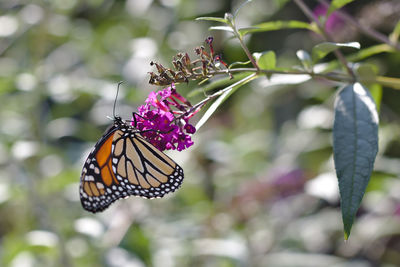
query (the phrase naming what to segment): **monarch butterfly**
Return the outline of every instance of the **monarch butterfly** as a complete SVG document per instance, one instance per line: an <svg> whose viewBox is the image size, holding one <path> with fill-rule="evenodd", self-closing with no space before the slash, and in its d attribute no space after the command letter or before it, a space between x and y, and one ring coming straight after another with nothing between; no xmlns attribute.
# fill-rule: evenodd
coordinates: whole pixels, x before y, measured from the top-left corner
<svg viewBox="0 0 400 267"><path fill-rule="evenodd" d="M86 160L83 168L80 180L80 197L83 208L94 213L102 211L111 205L112 203L121 198L125 198L132 195L147 198L161 198L166 194L174 191L180 187L184 178L183 169L170 158L147 141L140 135L141 131L114 115L114 121L112 126L108 129L96 144Z"/></svg>

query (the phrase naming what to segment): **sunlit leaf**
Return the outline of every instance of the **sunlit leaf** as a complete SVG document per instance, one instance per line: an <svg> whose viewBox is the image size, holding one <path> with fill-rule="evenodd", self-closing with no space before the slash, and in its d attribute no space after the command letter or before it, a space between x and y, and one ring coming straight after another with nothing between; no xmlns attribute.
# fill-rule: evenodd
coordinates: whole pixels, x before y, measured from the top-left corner
<svg viewBox="0 0 400 267"><path fill-rule="evenodd" d="M359 49L360 48L360 44L358 42L342 43L325 42L323 43L318 44L312 48L312 59L314 63L326 56L328 54L341 47L347 47Z"/></svg>
<svg viewBox="0 0 400 267"><path fill-rule="evenodd" d="M362 49L357 52L346 57L348 61L354 62L362 60L381 53L386 53L395 51L392 47L386 44L380 44L378 45L377 45ZM324 71L329 71L333 70L339 66L341 64L336 60L329 62L327 66L324 69Z"/></svg>
<svg viewBox="0 0 400 267"><path fill-rule="evenodd" d="M272 21L263 23L249 27L245 28L242 28L238 30L241 35L243 36L249 33L260 32L272 31L284 29L303 29L314 30L314 28L308 23L300 21L292 20L290 21Z"/></svg>
<svg viewBox="0 0 400 267"><path fill-rule="evenodd" d="M390 35L389 37L390 41L393 41L391 42L396 43L398 41L400 34L400 20L399 20L396 25L393 31Z"/></svg>
<svg viewBox="0 0 400 267"><path fill-rule="evenodd" d="M355 83L341 88L337 96L335 103L335 116L333 130L333 139L334 161L337 175L339 182L339 186L341 201L342 216L344 225L345 239L349 237L356 213L360 205L372 172L376 155L378 150L378 114L376 110L376 106L367 88L359 83Z"/></svg>
<svg viewBox="0 0 400 267"><path fill-rule="evenodd" d="M213 26L208 29L213 30L217 30L224 31L233 32L233 29L231 27L227 26Z"/></svg>
<svg viewBox="0 0 400 267"><path fill-rule="evenodd" d="M377 110L379 112L382 99L383 92L383 88L382 85L376 83L371 85L370 85L369 89L373 99L376 104Z"/></svg>
<svg viewBox="0 0 400 267"><path fill-rule="evenodd" d="M219 22L227 24L228 22L225 18L215 17L199 17L194 20L212 21Z"/></svg>
<svg viewBox="0 0 400 267"><path fill-rule="evenodd" d="M394 51L394 49L388 45L386 44L379 44L381 45L377 45L362 49L357 52L358 53L353 54L347 58L351 61L359 61L377 54Z"/></svg>
<svg viewBox="0 0 400 267"><path fill-rule="evenodd" d="M306 70L311 70L312 66L312 62L310 54L306 51L304 50L298 50L296 53L297 56L301 62L303 66Z"/></svg>
<svg viewBox="0 0 400 267"><path fill-rule="evenodd" d="M258 65L261 69L266 70L271 70L275 69L276 65L276 56L274 52L275 51L265 51L267 52L259 53L253 53L253 57L255 58Z"/></svg>

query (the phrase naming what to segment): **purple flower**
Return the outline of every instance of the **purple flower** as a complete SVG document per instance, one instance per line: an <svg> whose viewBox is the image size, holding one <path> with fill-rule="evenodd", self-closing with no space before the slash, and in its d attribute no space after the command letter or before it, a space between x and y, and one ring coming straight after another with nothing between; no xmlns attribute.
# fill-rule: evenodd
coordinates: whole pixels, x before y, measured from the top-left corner
<svg viewBox="0 0 400 267"><path fill-rule="evenodd" d="M184 128L186 131L186 132L190 134L194 134L196 130L194 126L188 123L184 126Z"/></svg>
<svg viewBox="0 0 400 267"><path fill-rule="evenodd" d="M171 149L181 151L193 145L193 142L190 135L196 132L195 127L189 123L189 120L198 110L191 111L192 106L186 99L176 92L177 91L173 83L171 86L157 92L151 92L143 105L138 108L138 115L134 113L134 117L131 124L141 131L141 135L161 151Z"/></svg>
<svg viewBox="0 0 400 267"><path fill-rule="evenodd" d="M327 32L334 32L337 28L343 24L343 20L336 14L338 13L334 11L334 12L330 14L328 18L326 18L326 21L325 28ZM328 7L324 5L319 5L315 7L313 11L315 17L317 18L321 16L326 16L328 9Z"/></svg>

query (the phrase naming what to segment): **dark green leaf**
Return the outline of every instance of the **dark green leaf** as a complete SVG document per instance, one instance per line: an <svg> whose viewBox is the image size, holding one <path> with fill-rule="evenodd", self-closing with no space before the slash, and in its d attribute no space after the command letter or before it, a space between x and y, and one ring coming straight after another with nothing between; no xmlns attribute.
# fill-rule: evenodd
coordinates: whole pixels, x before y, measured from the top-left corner
<svg viewBox="0 0 400 267"><path fill-rule="evenodd" d="M349 47L358 49L360 48L360 44L358 42L342 43L325 42L323 43L318 44L312 48L312 59L314 63L321 59L331 52L341 47Z"/></svg>
<svg viewBox="0 0 400 267"><path fill-rule="evenodd" d="M376 106L367 88L359 83L355 83L341 88L335 102L335 117L333 129L333 139L334 161L337 175L339 182L339 187L341 199L341 208L345 234L345 238L348 239L355 216L359 207L369 181L373 168L375 159L378 149L378 114L376 110Z"/></svg>

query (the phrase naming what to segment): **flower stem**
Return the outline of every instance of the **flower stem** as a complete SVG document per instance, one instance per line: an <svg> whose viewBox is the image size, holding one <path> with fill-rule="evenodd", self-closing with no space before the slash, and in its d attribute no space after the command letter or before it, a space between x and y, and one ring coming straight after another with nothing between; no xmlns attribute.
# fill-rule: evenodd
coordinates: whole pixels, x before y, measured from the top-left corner
<svg viewBox="0 0 400 267"><path fill-rule="evenodd" d="M212 100L237 86L243 85L257 77L257 73L253 73L233 84L223 89L218 91L211 95L207 96L207 97L191 107L188 111L179 116L180 117L188 116L190 114L195 111L199 108L203 107L206 104L211 100ZM252 70L256 71L256 68Z"/></svg>

